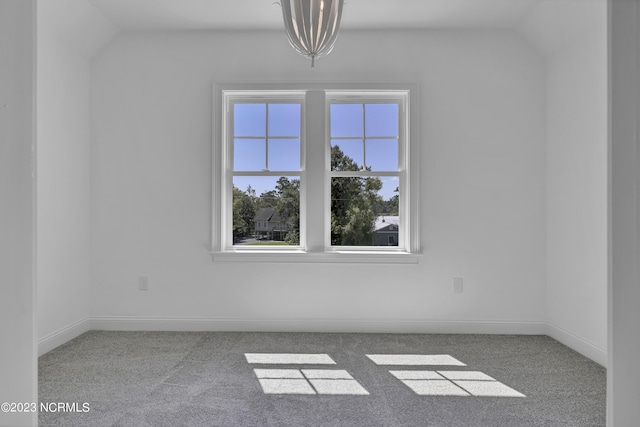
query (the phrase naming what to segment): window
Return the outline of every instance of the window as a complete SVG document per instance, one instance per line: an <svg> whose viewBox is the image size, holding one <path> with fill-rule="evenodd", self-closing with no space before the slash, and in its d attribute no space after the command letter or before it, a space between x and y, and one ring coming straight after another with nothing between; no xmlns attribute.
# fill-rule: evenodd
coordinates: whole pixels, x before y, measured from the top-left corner
<svg viewBox="0 0 640 427"><path fill-rule="evenodd" d="M228 130L225 140L229 157L227 183L224 192L231 186L232 196L230 217L225 232L231 234L230 245L257 246L299 246L300 224L300 192L302 100L301 95L264 93L231 97L226 105Z"/></svg>
<svg viewBox="0 0 640 427"><path fill-rule="evenodd" d="M332 95L329 101L330 157L330 189L331 193L330 216L330 246L390 246L393 239L383 239L389 231L384 218L394 218L399 225L399 205L400 179L404 165L403 156L400 152L404 144L404 138L400 138L401 114L403 107L403 97L361 94L353 95ZM398 246L397 242L391 246Z"/></svg>
<svg viewBox="0 0 640 427"><path fill-rule="evenodd" d="M277 88L267 85L247 85L243 88L216 86L214 102L220 109L214 118L214 152L212 248L215 256L236 260L244 257L225 257L224 254L243 254L245 259L254 259L261 254L280 254L282 260L294 259L315 260L355 260L382 261L389 256L397 261L402 258L392 256L418 253L417 132L409 128L410 114L415 114L415 105L410 102L411 87L367 88L362 85L348 90L344 87L325 88L315 83L303 88Z"/></svg>

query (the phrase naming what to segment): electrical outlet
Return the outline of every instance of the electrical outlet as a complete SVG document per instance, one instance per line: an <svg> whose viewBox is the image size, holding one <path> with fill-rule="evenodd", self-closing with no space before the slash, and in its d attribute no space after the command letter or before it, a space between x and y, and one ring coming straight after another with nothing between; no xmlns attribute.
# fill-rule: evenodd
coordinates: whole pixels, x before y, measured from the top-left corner
<svg viewBox="0 0 640 427"><path fill-rule="evenodd" d="M463 278L453 278L453 289L454 293L463 293L464 288L463 283Z"/></svg>
<svg viewBox="0 0 640 427"><path fill-rule="evenodd" d="M149 288L149 281L148 277L144 276L140 276L138 280L139 290L143 291L147 291Z"/></svg>

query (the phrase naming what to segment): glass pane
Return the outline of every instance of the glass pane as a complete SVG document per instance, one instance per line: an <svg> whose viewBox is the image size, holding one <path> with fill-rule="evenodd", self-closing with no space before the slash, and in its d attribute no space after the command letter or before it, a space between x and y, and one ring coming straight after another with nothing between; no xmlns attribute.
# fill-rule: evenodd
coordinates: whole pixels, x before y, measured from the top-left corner
<svg viewBox="0 0 640 427"><path fill-rule="evenodd" d="M363 163L363 140L331 140L331 171L351 171L360 170Z"/></svg>
<svg viewBox="0 0 640 427"><path fill-rule="evenodd" d="M331 104L330 110L331 137L363 137L363 104Z"/></svg>
<svg viewBox="0 0 640 427"><path fill-rule="evenodd" d="M398 122L399 118L398 113L398 104L366 104L365 106L366 136L377 136L398 137Z"/></svg>
<svg viewBox="0 0 640 427"><path fill-rule="evenodd" d="M398 194L399 182L398 177L332 177L331 182L331 246L398 246L399 237Z"/></svg>
<svg viewBox="0 0 640 427"><path fill-rule="evenodd" d="M378 178L382 181L382 188L379 192L386 204L382 208L378 209L379 213L393 215L398 215L399 178L398 176L387 176Z"/></svg>
<svg viewBox="0 0 640 427"><path fill-rule="evenodd" d="M234 170L239 171L260 171L266 168L266 141L263 139L234 139Z"/></svg>
<svg viewBox="0 0 640 427"><path fill-rule="evenodd" d="M270 136L293 136L300 137L301 104L269 104L269 117L268 121L269 127L268 132Z"/></svg>
<svg viewBox="0 0 640 427"><path fill-rule="evenodd" d="M241 176L234 176L233 181L233 220L231 225L234 245L275 245L280 246L299 245L300 239L299 219L300 213L299 203L300 177L271 177L261 176L257 177Z"/></svg>
<svg viewBox="0 0 640 427"><path fill-rule="evenodd" d="M234 104L234 136L266 136L266 104Z"/></svg>
<svg viewBox="0 0 640 427"><path fill-rule="evenodd" d="M295 171L300 170L300 141L296 139L270 139L268 147L269 153L269 161L268 165L270 171Z"/></svg>
<svg viewBox="0 0 640 427"><path fill-rule="evenodd" d="M378 171L398 171L398 144L397 140L391 139L374 139L372 140L366 140L366 166L372 168L369 170Z"/></svg>

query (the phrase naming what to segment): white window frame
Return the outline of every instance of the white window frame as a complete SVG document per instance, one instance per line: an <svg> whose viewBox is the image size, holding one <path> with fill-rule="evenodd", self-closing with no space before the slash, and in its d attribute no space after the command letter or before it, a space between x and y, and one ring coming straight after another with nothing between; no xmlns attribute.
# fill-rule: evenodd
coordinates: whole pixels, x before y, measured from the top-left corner
<svg viewBox="0 0 640 427"><path fill-rule="evenodd" d="M364 263L417 263L420 257L419 199L419 182L420 160L418 114L418 88L417 84L313 83L287 84L269 83L239 84L214 84L213 107L211 254L215 261L295 262ZM233 245L230 223L232 215L230 166L233 160L228 141L229 125L227 111L230 99L240 97L277 100L305 98L302 105L303 119L301 124L300 215L300 246L249 246ZM365 102L374 98L378 100L393 99L400 100L404 108L399 110L401 118L400 129L402 143L399 154L399 171L400 187L399 214L401 223L398 247L380 246L330 246L330 181L331 177L330 164L329 105L334 100ZM374 176L378 174L365 171L363 175Z"/></svg>
<svg viewBox="0 0 640 427"><path fill-rule="evenodd" d="M226 252L235 251L253 252L266 250L284 252L292 250L299 250L305 246L302 222L300 226L300 246L268 246L256 248L244 248L233 245L232 227L233 215L232 208L233 202L232 185L234 176L299 176L302 182L304 178L304 121L305 91L243 90L228 90L223 92L223 111L222 124L223 134L220 141L222 163L220 167L222 174L220 182L221 200L220 207L221 213L220 246L221 250ZM244 101L254 101L267 104L288 103L301 103L300 154L301 158L299 170L287 171L233 171L233 133L230 129L233 125L233 105ZM304 214L301 202L300 211L301 223ZM263 227L268 227L268 221L263 221Z"/></svg>
<svg viewBox="0 0 640 427"><path fill-rule="evenodd" d="M327 152L325 159L326 177L325 185L328 190L327 198L325 200L325 247L327 251L338 252L395 252L404 253L411 252L407 245L411 240L408 233L411 228L408 205L411 198L404 190L409 187L409 180L407 176L410 169L409 164L408 134L409 124L407 117L409 91L353 91L328 91L326 96L327 140L326 144ZM331 179L335 177L352 177L350 176L369 177L397 176L399 180L399 207L400 229L397 247L381 246L332 246L330 239L330 229ZM398 170L385 172L367 171L331 172L330 161L331 138L330 131L330 105L335 104L352 104L350 103L362 104L385 103L398 103L398 134ZM406 219L408 225L403 225Z"/></svg>

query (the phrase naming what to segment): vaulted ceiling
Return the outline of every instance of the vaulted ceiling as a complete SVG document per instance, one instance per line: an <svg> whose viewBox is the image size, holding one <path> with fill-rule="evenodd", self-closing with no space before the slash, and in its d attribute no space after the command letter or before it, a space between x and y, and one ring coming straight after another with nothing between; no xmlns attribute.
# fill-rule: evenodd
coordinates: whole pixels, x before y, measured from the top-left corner
<svg viewBox="0 0 640 427"><path fill-rule="evenodd" d="M451 28L480 28L491 27L508 28L518 25L542 0L346 0L343 12L342 28L347 29ZM278 29L282 27L281 10L276 0L89 0L92 4L116 25L124 30L188 29L195 30L228 29Z"/></svg>
<svg viewBox="0 0 640 427"><path fill-rule="evenodd" d="M507 29L519 32L543 53L549 53L579 36L587 29L602 22L605 0L345 0L341 30L444 29ZM39 26L84 56L90 58L119 33L130 31L218 30L283 30L281 10L277 0L42 0L38 4Z"/></svg>

